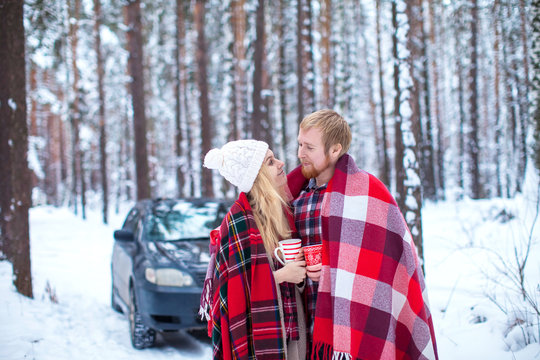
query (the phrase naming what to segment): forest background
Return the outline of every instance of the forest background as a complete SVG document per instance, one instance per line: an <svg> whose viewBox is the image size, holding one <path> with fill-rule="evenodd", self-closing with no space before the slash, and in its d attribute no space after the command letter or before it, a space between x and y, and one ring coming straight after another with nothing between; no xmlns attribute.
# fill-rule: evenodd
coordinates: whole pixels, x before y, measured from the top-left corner
<svg viewBox="0 0 540 360"><path fill-rule="evenodd" d="M304 116L320 108L333 108L348 120L354 133L350 152L360 167L378 176L392 191L410 226L421 257L423 253L421 210L424 202L460 199L512 198L521 192L527 164L539 167L540 116L538 104L540 56L540 26L539 1L523 0L371 0L278 0L161 0L155 1L109 0L13 1L1 0L0 47L0 164L1 253L13 263L15 284L20 293L32 297L28 226L28 207L43 204L66 206L85 219L87 206L102 207L102 221L108 223L109 211L118 211L123 203L150 197L233 197L236 189L201 166L204 153L233 139L254 138L266 141L289 170L296 166L297 126Z"/></svg>

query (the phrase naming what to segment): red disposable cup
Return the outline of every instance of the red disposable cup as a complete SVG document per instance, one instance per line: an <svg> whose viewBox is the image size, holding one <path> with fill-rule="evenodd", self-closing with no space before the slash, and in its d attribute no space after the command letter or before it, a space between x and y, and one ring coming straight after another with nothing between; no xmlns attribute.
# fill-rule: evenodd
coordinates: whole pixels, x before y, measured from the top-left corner
<svg viewBox="0 0 540 360"><path fill-rule="evenodd" d="M315 245L303 246L304 255L307 267L308 266L310 266L318 264L322 262L322 244L319 244Z"/></svg>

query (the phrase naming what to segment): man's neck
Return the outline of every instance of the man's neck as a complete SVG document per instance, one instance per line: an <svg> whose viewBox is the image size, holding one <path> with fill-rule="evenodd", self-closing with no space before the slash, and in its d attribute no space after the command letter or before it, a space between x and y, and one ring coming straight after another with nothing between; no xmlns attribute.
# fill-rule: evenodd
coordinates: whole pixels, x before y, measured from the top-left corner
<svg viewBox="0 0 540 360"><path fill-rule="evenodd" d="M318 187L328 183L333 176L335 169L335 164L330 164L327 168L320 173L315 179L316 180L316 184Z"/></svg>

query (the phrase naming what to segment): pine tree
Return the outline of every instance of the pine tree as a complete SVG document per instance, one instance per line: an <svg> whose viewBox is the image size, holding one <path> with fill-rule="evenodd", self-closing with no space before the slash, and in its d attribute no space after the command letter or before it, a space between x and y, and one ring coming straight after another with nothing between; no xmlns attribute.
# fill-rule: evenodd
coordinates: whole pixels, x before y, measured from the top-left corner
<svg viewBox="0 0 540 360"><path fill-rule="evenodd" d="M1 0L0 5L2 12L2 19L0 25L0 57L0 127L2 129L0 137L0 159L3 165L0 174L0 201L1 211L0 221L3 251L13 265L13 279L15 287L20 294L33 298L30 254L29 221L28 212L31 205L30 173L28 167L27 157L28 147L28 131L26 109L25 36L25 30L23 24L23 1L9 1Z"/></svg>
<svg viewBox="0 0 540 360"><path fill-rule="evenodd" d="M202 141L201 164L204 159L204 155L212 148L213 128L213 124L210 113L208 93L207 57L207 53L205 29L205 0L197 0L195 4L194 16L197 33L197 59L198 71L197 78L200 95L199 100L201 119L201 137ZM210 169L202 168L202 195L205 197L214 197L214 191L213 187L212 174Z"/></svg>
<svg viewBox="0 0 540 360"><path fill-rule="evenodd" d="M535 166L538 172L540 172L540 0L532 0L530 15L532 19L531 23L532 27L531 38L532 38L531 61L531 66L533 70L532 88L533 96L533 120L535 128L534 129L534 140L533 151L535 158Z"/></svg>

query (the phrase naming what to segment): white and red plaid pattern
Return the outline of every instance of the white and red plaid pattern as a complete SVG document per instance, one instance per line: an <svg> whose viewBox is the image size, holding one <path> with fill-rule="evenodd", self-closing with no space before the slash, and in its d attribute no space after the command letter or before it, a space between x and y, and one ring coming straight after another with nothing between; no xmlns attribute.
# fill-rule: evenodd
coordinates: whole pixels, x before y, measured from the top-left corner
<svg viewBox="0 0 540 360"><path fill-rule="evenodd" d="M323 265L316 306L312 359L326 358L374 360L385 359L438 359L433 326L426 295L423 276L409 230L395 201L384 185L372 175L358 169L350 156L345 155L337 162L335 174L329 184L322 206Z"/></svg>

